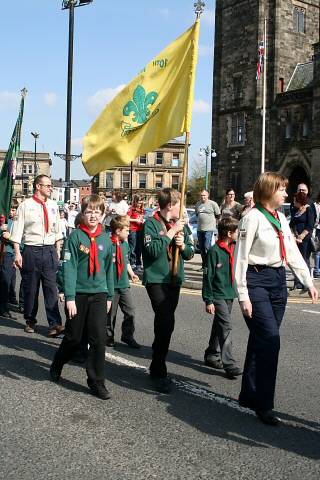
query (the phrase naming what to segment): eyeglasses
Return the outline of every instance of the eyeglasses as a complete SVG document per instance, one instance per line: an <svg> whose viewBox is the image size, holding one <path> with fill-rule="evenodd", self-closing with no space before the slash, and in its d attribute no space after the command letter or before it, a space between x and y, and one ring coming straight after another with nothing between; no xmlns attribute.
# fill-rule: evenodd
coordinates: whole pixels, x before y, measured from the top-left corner
<svg viewBox="0 0 320 480"><path fill-rule="evenodd" d="M44 187L47 188L52 188L52 184L39 184L39 185Z"/></svg>
<svg viewBox="0 0 320 480"><path fill-rule="evenodd" d="M227 196L235 196L235 194L234 193L231 193L227 194Z"/></svg>
<svg viewBox="0 0 320 480"><path fill-rule="evenodd" d="M89 216L94 215L96 215L97 216L102 214L101 210L92 211L88 210L89 211L85 211L84 214L85 215Z"/></svg>

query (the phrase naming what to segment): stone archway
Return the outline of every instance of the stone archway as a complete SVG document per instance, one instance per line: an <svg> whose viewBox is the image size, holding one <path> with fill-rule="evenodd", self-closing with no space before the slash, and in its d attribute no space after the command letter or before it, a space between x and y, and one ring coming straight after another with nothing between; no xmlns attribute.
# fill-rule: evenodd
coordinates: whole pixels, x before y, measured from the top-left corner
<svg viewBox="0 0 320 480"><path fill-rule="evenodd" d="M297 186L300 183L304 183L308 186L310 191L311 181L311 172L309 163L307 157L300 150L296 149L292 149L286 156L282 164L280 171L283 175L287 177L289 181L288 190L287 188L288 196L288 202L292 201L294 193L296 192Z"/></svg>

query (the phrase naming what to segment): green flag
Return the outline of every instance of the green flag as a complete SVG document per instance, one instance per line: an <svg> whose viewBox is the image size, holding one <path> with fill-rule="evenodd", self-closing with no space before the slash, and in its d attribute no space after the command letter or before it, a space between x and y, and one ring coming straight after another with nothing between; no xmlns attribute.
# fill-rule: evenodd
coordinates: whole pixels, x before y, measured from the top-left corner
<svg viewBox="0 0 320 480"><path fill-rule="evenodd" d="M24 105L24 99L27 93L26 89L21 90L22 99L21 97L20 109L18 117L4 161L0 175L0 215L4 215L8 220L13 192L13 187L16 171L16 163L20 150L20 145L21 129L23 117Z"/></svg>

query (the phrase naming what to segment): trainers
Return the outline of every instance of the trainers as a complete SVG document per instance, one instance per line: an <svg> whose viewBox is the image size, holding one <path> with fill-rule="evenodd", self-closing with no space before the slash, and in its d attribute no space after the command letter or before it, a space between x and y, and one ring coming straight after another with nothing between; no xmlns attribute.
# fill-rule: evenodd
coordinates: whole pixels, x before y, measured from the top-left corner
<svg viewBox="0 0 320 480"><path fill-rule="evenodd" d="M35 324L30 324L32 323L28 324L27 324L24 329L25 332L28 333L35 333Z"/></svg>
<svg viewBox="0 0 320 480"><path fill-rule="evenodd" d="M242 375L243 372L242 371L240 367L234 366L236 367L233 367L226 369L225 370L227 378L232 379L236 378L238 376Z"/></svg>
<svg viewBox="0 0 320 480"><path fill-rule="evenodd" d="M204 364L208 366L215 369L223 369L223 365L221 360L214 360L209 354L208 356L204 358Z"/></svg>
<svg viewBox="0 0 320 480"><path fill-rule="evenodd" d="M87 379L87 383L90 389L92 394L103 400L107 400L111 398L111 396L109 392L105 386L104 381L99 381L95 382L89 379Z"/></svg>
<svg viewBox="0 0 320 480"><path fill-rule="evenodd" d="M61 376L62 369L62 365L61 367L56 364L53 362L50 367L50 377L51 381L57 383L59 380Z"/></svg>
<svg viewBox="0 0 320 480"><path fill-rule="evenodd" d="M127 344L130 348L137 349L141 348L140 343L139 345L133 337L129 337L127 338L122 336L121 339L122 342Z"/></svg>
<svg viewBox="0 0 320 480"><path fill-rule="evenodd" d="M171 379L170 379L166 377L163 378L153 377L152 376L150 377L153 384L155 390L160 393L167 394L171 393L171 388L172 384Z"/></svg>

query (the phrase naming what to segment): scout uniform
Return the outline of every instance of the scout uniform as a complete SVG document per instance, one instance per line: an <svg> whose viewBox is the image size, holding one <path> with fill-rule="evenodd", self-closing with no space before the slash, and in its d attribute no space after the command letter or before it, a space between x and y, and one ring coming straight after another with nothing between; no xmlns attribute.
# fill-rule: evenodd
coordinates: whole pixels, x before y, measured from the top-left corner
<svg viewBox="0 0 320 480"><path fill-rule="evenodd" d="M173 240L166 236L167 231L171 225L163 219L157 211L154 217L147 219L144 228L143 262L144 266L143 283L146 287L155 314L154 321L154 331L155 335L152 347L153 352L150 370L151 377L158 378L164 378L168 375L165 361L168 351L175 320L174 315L178 302L181 285L184 279L184 260L188 260L192 258L194 254L194 249L192 241L190 238L190 229L186 225L183 230L184 236L185 249L180 253L177 278L174 285L172 281L172 261L174 253L175 245Z"/></svg>
<svg viewBox="0 0 320 480"><path fill-rule="evenodd" d="M14 257L15 259L13 243L8 239L4 239L3 236L4 231L0 229L0 315L13 318L9 312L10 295L16 292L11 292L11 286L15 284L16 272L14 265ZM7 230L9 233L12 230L13 220L9 219L8 221Z"/></svg>
<svg viewBox="0 0 320 480"><path fill-rule="evenodd" d="M62 324L61 317L59 312L56 282L56 274L58 267L58 258L55 243L63 238L60 225L60 220L58 206L56 202L50 199L42 203L36 197L32 197L21 203L17 211L17 217L14 223L11 239L12 242L21 244L23 238L24 246L22 256L23 260L22 269L22 277L24 293L24 315L27 325L33 326L36 322L36 318L34 317L35 305L38 295L40 282L41 280L44 297L47 318L50 330L54 330L58 326Z"/></svg>
<svg viewBox="0 0 320 480"><path fill-rule="evenodd" d="M79 347L84 331L86 330L90 347L88 354L87 368L88 382L89 387L97 382L104 382L105 341L107 300L111 300L113 296L113 277L111 243L108 235L104 232L99 224L95 233L88 233L80 228L73 231L65 245L63 269L63 288L66 302L70 300L75 300L78 314L72 319L67 318L64 338L56 354L51 368L61 372L63 365L71 359Z"/></svg>
<svg viewBox="0 0 320 480"><path fill-rule="evenodd" d="M272 410L274 406L274 397L278 358L280 347L279 329L285 310L287 295L285 265L287 263L302 283L308 288L314 286L308 269L299 251L285 216L280 212L272 214L257 204L241 221L239 227L239 236L236 248L235 276L239 300L245 301L250 299L252 306L252 318L245 318L250 333L248 343L239 402L243 406L262 412Z"/></svg>
<svg viewBox="0 0 320 480"><path fill-rule="evenodd" d="M127 242L120 242L115 235L111 235L112 247L113 269L114 291L114 296L112 302L112 306L107 316L107 344L112 345L114 342L114 334L118 305L125 316L122 323L122 333L121 340L127 343L130 343L134 340L133 337L135 329L134 323L135 311L129 283L128 272L127 268L129 261L129 246Z"/></svg>
<svg viewBox="0 0 320 480"><path fill-rule="evenodd" d="M237 297L234 280L234 244L228 245L219 239L218 242L209 250L207 260L207 266L204 270L202 296L206 305L214 304L215 309L209 345L205 352L205 360L210 354L210 360L217 361L221 361L226 372L231 374L237 365L232 353L232 344L231 335L232 329L231 318L231 314L233 299Z"/></svg>

